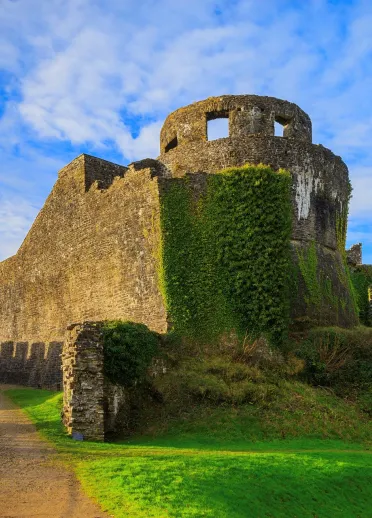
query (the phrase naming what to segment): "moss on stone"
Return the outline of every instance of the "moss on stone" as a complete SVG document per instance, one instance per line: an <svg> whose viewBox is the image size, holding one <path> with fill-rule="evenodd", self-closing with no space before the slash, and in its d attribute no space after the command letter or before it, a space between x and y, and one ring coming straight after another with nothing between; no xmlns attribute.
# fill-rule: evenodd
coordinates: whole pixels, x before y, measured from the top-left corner
<svg viewBox="0 0 372 518"><path fill-rule="evenodd" d="M359 316L361 323L368 326L372 326L372 322L370 312L369 291L369 287L372 286L372 266L368 265L361 265L354 268L350 271L350 275L351 281L355 291L356 297L357 302L359 310Z"/></svg>
<svg viewBox="0 0 372 518"><path fill-rule="evenodd" d="M307 247L297 250L297 256L298 268L304 284L305 292L302 296L306 303L308 311L314 315L318 315L320 320L326 324L328 319L327 315L331 315L330 320L334 320L334 315L341 323L344 319L345 315L355 314L355 323L357 323L358 308L355 295L355 291L350 278L350 273L348 268L345 263L345 254L335 264L336 269L334 277L327 275L327 269L322 267L322 259L319 255L319 251L315 242L313 240Z"/></svg>

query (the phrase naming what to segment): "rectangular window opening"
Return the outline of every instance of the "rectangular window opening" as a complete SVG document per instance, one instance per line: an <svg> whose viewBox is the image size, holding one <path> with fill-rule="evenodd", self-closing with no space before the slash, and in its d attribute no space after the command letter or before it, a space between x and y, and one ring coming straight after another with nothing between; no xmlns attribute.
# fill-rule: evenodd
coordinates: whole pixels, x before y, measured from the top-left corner
<svg viewBox="0 0 372 518"><path fill-rule="evenodd" d="M166 153L170 150L176 148L178 144L178 141L177 136L171 140L165 147L164 152Z"/></svg>
<svg viewBox="0 0 372 518"><path fill-rule="evenodd" d="M283 137L284 133L284 125L277 121L275 121L274 124L274 136L279 137Z"/></svg>
<svg viewBox="0 0 372 518"><path fill-rule="evenodd" d="M228 111L223 111L219 112L211 112L207 113L207 140L210 141L229 137L229 115Z"/></svg>
<svg viewBox="0 0 372 518"><path fill-rule="evenodd" d="M289 120L279 116L275 118L274 125L274 136L284 137L285 127L289 124L290 120Z"/></svg>

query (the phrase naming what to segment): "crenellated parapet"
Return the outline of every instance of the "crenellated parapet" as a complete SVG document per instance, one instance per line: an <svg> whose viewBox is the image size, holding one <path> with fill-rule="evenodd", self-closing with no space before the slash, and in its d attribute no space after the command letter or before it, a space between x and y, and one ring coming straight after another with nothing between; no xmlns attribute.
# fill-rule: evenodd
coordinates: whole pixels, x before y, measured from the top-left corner
<svg viewBox="0 0 372 518"><path fill-rule="evenodd" d="M160 141L161 153L166 153L172 149L186 145L201 143L208 141L208 121L220 118L227 118L229 125L229 139L240 139L247 136L254 135L265 137L273 137L275 121L283 126L283 136L312 143L312 127L310 117L295 104L275 98L252 95L227 95L219 97L212 97L179 109L170 114L166 120L161 131Z"/></svg>
<svg viewBox="0 0 372 518"><path fill-rule="evenodd" d="M275 170L282 168L286 169L291 173L293 186L292 194L293 212L293 241L316 241L329 249L336 250L340 245L340 228L346 224L346 214L350 193L348 170L341 158L322 146L312 144L311 121L307 114L293 103L269 97L239 95L215 97L179 109L168 116L161 131L161 154L158 159L164 164L174 177L180 177L193 172L217 173L225 168L261 163L269 165ZM208 119L228 116L229 124L229 137L208 141L207 129ZM283 136L274 136L274 125L276 121L283 124Z"/></svg>

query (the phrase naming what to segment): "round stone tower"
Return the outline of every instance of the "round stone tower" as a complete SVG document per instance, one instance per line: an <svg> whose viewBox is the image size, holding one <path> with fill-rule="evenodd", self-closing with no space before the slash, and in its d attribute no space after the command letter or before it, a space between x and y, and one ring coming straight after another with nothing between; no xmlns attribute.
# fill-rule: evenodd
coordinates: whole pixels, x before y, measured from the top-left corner
<svg viewBox="0 0 372 518"><path fill-rule="evenodd" d="M296 294L291 302L293 321L308 321L316 325L334 325L351 326L358 323L344 262L344 250L350 187L347 168L343 160L321 145L313 145L312 140L312 127L310 117L293 103L274 98L251 95L227 95L207 99L179 109L169 115L163 126L160 139L161 153L159 159L168 169L173 177L181 177L188 173L217 173L224 168L263 163L275 169L283 168L291 172L293 217L292 246L297 281ZM208 141L208 122L218 118L228 118L229 137ZM275 122L281 126L283 136L275 136Z"/></svg>

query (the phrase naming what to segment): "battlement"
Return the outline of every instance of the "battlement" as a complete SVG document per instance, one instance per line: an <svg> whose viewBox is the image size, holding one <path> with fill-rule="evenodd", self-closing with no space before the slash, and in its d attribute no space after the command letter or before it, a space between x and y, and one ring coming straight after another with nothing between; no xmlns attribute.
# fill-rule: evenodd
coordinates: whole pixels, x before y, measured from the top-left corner
<svg viewBox="0 0 372 518"><path fill-rule="evenodd" d="M62 383L61 361L60 359L62 351L62 342L51 342L47 343L41 342L34 343L26 342L11 342L6 342L0 343L0 378L2 382L21 385L39 387L45 387L60 390Z"/></svg>
<svg viewBox="0 0 372 518"><path fill-rule="evenodd" d="M94 182L97 182L99 188L104 189L109 187L113 181L115 177L123 177L129 168L86 154L81 154L71 162L61 169L58 174L58 177L62 179L67 176L75 176L77 180L81 181L84 190L88 191L91 186Z"/></svg>
<svg viewBox="0 0 372 518"><path fill-rule="evenodd" d="M109 189L113 183L115 178L123 178L127 173L148 170L151 176L165 177L169 177L170 173L167 169L164 164L154 159L148 158L133 162L127 166L120 165L100 158L85 154L81 154L60 170L58 174L59 180L67 180L68 183L73 179L80 192L88 192L94 184L97 189L102 190Z"/></svg>
<svg viewBox="0 0 372 518"><path fill-rule="evenodd" d="M219 97L212 97L176 110L167 117L161 131L160 144L162 154L167 153L176 147L194 143L208 141L208 121L220 118L227 118L229 126L229 138L236 139L252 135L273 137L275 121L283 126L283 137L305 141L312 143L312 125L309 116L296 105L286 101L270 97L251 95L227 95Z"/></svg>

